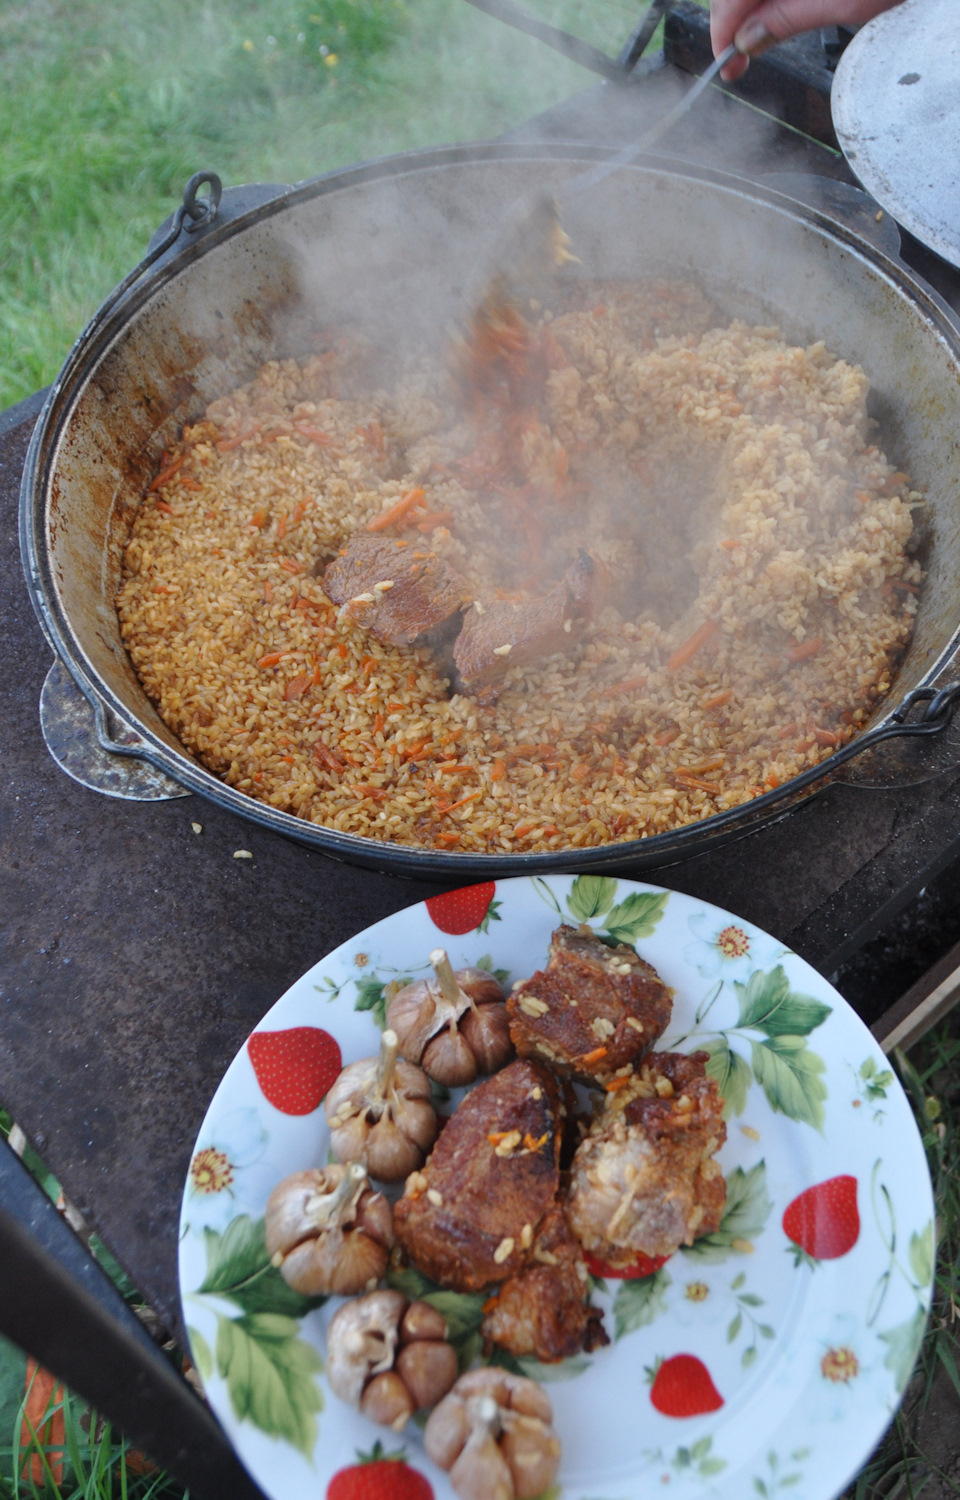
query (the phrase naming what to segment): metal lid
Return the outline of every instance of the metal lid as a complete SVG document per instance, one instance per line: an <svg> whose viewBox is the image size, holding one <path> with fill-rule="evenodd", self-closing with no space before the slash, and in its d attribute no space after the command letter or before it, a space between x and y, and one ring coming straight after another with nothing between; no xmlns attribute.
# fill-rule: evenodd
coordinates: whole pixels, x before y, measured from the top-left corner
<svg viewBox="0 0 960 1500"><path fill-rule="evenodd" d="M833 83L831 104L836 136L853 171L876 200L915 237L952 264L960 268L960 31L957 0L905 0L861 29L842 55Z"/></svg>

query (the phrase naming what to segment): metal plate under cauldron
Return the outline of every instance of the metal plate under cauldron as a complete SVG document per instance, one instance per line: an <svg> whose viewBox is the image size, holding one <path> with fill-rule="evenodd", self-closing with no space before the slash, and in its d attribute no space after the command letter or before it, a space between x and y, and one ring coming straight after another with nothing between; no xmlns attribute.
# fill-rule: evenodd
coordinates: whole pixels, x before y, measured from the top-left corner
<svg viewBox="0 0 960 1500"><path fill-rule="evenodd" d="M842 150L856 176L883 207L915 237L954 266L960 267L960 35L957 0L907 0L864 26L847 48L838 64L831 95L833 121Z"/></svg>

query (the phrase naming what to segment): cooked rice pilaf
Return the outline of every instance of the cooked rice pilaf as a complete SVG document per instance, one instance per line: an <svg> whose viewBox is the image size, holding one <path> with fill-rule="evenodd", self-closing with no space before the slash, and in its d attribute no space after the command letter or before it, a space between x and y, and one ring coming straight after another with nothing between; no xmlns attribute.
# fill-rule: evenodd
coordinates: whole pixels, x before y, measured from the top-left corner
<svg viewBox="0 0 960 1500"><path fill-rule="evenodd" d="M880 452L866 410L867 376L823 347L788 347L775 328L728 324L689 283L659 282L633 286L581 286L560 311L541 313L534 334L550 368L539 402L513 435L522 473L506 476L502 434L490 412L458 405L447 369L421 361L402 370L389 391L372 352L338 337L317 357L268 363L250 383L212 405L165 459L133 521L117 602L123 638L145 690L188 750L235 789L316 824L399 844L468 853L574 849L655 835L750 800L821 760L858 731L887 690L911 632L922 568L909 554L918 495ZM608 600L567 652L511 669L494 704L451 693L441 658L426 648L387 646L344 618L324 594L319 575L348 538L414 490L423 491L388 535L442 555L484 599L542 594L584 547L598 560Z"/></svg>

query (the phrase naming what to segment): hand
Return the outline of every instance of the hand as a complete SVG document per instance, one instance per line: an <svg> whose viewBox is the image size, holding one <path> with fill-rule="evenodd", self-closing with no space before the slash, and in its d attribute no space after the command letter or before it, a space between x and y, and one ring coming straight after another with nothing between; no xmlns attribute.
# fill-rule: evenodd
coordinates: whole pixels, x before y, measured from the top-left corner
<svg viewBox="0 0 960 1500"><path fill-rule="evenodd" d="M713 52L716 57L734 41L744 55L763 50L765 46L821 26L862 24L897 4L902 0L711 0L711 33ZM726 81L734 81L744 73L749 63L748 56L733 58L721 74Z"/></svg>

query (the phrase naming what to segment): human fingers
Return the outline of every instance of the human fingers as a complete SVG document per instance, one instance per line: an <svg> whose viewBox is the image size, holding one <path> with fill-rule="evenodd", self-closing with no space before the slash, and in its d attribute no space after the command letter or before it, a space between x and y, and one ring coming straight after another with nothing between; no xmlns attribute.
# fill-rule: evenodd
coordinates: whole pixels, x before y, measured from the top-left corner
<svg viewBox="0 0 960 1500"><path fill-rule="evenodd" d="M754 54L772 44L821 26L860 24L899 4L902 0L760 0L711 0L711 35L714 54L718 55L733 41L744 55ZM734 59L722 75L729 81L741 76L747 65L746 60Z"/></svg>

